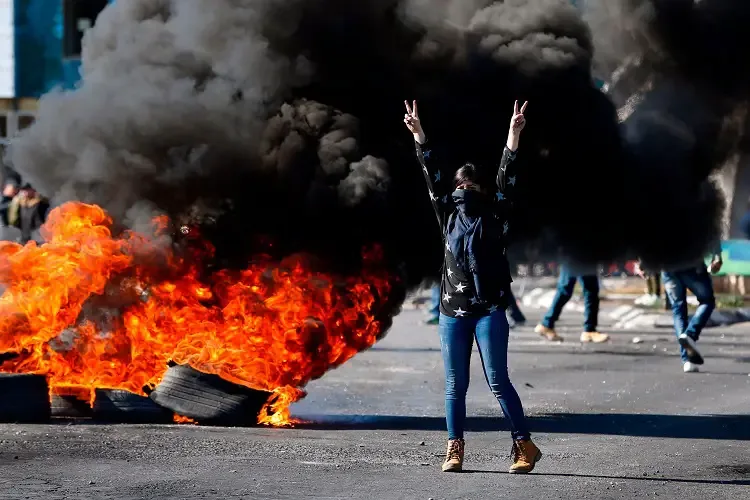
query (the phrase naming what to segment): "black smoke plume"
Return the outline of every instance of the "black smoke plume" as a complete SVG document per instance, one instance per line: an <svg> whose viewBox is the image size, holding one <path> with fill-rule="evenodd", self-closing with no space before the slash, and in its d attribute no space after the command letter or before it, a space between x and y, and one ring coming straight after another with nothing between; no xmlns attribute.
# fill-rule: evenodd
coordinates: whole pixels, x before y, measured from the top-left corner
<svg viewBox="0 0 750 500"><path fill-rule="evenodd" d="M273 251L283 256L301 250L314 254L333 269L353 263L364 243L381 242L393 267L412 285L439 271L441 247L409 135L401 123L403 99L417 99L428 136L457 166L467 160L491 170L500 158L514 98L530 101L523 141L513 228L519 243L545 241L545 249L589 264L639 254L661 264L695 258L715 240L722 199L706 179L719 163L721 134L715 129L731 106L713 109L709 83L690 70L694 42L668 72L662 64L641 67L650 75L663 73L675 92L660 84L621 130L614 103L592 83L594 43L601 44L602 29L619 23L606 8L588 10L595 37L579 11L566 0L322 0L126 0L106 8L84 40L82 85L76 91L52 93L42 99L36 123L13 145L12 163L42 192L60 201L75 199L100 204L123 223L132 225L155 213L166 213L177 221L198 224L217 247L218 266L239 265L273 239ZM687 41L659 18L642 21L634 14L639 34L658 33L663 63ZM676 124L659 113L670 106L691 111ZM617 57L645 50L639 39ZM701 24L700 18L686 13L684 23ZM629 14L637 4L618 2Z"/></svg>

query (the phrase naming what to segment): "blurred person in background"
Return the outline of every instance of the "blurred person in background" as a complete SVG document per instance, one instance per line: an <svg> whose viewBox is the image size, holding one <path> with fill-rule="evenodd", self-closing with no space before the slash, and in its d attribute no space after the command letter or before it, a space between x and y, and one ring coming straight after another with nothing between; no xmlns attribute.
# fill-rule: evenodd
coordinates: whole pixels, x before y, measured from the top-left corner
<svg viewBox="0 0 750 500"><path fill-rule="evenodd" d="M436 283L431 286L430 292L430 299L428 312L427 317L424 321L424 324L434 326L438 325L439 321L439 313L440 299L440 283Z"/></svg>
<svg viewBox="0 0 750 500"><path fill-rule="evenodd" d="M39 229L46 219L50 207L49 202L36 191L29 183L23 185L18 193L9 204L8 211L8 225L17 228L21 231L20 243L25 244L32 240L42 243L41 239L38 234Z"/></svg>
<svg viewBox="0 0 750 500"><path fill-rule="evenodd" d="M661 295L661 280L660 273L649 273L645 275L647 289L646 294L635 299L635 304L650 307L654 306L660 301Z"/></svg>
<svg viewBox="0 0 750 500"><path fill-rule="evenodd" d="M750 240L750 198L747 203L746 211L739 223L740 229L744 238Z"/></svg>
<svg viewBox="0 0 750 500"><path fill-rule="evenodd" d="M723 264L720 246L714 250L709 266L702 261L687 267L677 266L673 269L663 271L662 276L666 294L670 300L673 316L675 333L680 347L681 360L683 364L684 373L699 372L699 366L705 363L697 345L701 332L708 322L715 307L716 302L711 275L720 271ZM692 292L700 303L692 318L688 318L688 307L687 294L688 290ZM636 266L636 273L644 277L646 268L640 261Z"/></svg>
<svg viewBox="0 0 750 500"><path fill-rule="evenodd" d="M556 293L549 310L541 323L536 326L534 331L549 341L560 342L564 340L554 329L555 323L559 318L565 305L572 297L575 288L576 280L580 281L583 290L584 308L584 329L580 336L580 341L586 343L590 342L601 343L609 340L609 335L597 331L599 304L599 280L597 274L574 276L567 265L562 265L560 271Z"/></svg>
<svg viewBox="0 0 750 500"><path fill-rule="evenodd" d="M519 306L516 298L511 288L508 293L508 308L506 312L510 328L514 328L520 326L524 326L526 322L526 318Z"/></svg>
<svg viewBox="0 0 750 500"><path fill-rule="evenodd" d="M9 226L8 215L8 210L13 199L19 192L21 184L21 177L15 170L7 166L3 165L2 172L2 196L0 199L0 222L4 226Z"/></svg>

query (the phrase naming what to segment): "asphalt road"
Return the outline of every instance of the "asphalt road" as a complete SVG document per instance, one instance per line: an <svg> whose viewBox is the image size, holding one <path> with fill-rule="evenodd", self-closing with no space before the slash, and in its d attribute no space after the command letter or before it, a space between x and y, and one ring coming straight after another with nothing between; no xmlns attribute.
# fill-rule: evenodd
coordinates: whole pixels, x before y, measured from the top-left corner
<svg viewBox="0 0 750 500"><path fill-rule="evenodd" d="M507 475L511 441L498 407L487 389L476 352L472 361L472 384L469 393L466 474L440 473L444 442L442 363L435 329L419 325L419 311L404 311L384 341L309 386L309 396L294 407L294 413L310 422L293 429L249 428L211 428L191 426L99 425L65 422L49 425L0 425L0 499L260 499L265 498L466 499L610 499L657 498L682 499L750 499L750 332L748 324L706 331L700 343L707 361L701 374L683 374L671 331L614 332L611 345L586 347L576 342L581 317L567 312L559 328L570 341L561 345L544 344L530 331L533 324L511 334L511 376L530 416L534 438L546 455L531 476ZM645 341L637 345L630 342L636 334Z"/></svg>

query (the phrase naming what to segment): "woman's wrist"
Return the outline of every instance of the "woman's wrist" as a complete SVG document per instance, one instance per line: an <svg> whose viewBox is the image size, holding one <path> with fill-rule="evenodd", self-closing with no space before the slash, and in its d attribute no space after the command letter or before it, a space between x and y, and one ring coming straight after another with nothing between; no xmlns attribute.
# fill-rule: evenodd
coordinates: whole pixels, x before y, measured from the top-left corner
<svg viewBox="0 0 750 500"><path fill-rule="evenodd" d="M414 140L421 145L425 143L426 141L426 136L423 131L419 131L421 132L415 133L413 134Z"/></svg>
<svg viewBox="0 0 750 500"><path fill-rule="evenodd" d="M507 138L506 146L510 151L514 152L518 149L520 138L520 134L510 131Z"/></svg>

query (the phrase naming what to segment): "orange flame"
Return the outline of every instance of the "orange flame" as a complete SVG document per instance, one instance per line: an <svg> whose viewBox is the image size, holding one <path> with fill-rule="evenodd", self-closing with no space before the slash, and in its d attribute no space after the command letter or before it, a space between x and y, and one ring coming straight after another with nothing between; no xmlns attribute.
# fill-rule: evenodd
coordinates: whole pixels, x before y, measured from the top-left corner
<svg viewBox="0 0 750 500"><path fill-rule="evenodd" d="M88 391L92 401L95 388L123 389L138 394L160 382L170 359L245 386L274 393L259 417L260 424L290 425L289 405L304 396L303 385L374 344L382 328L375 315L387 300L393 276L382 267L382 251L376 247L364 251L360 275L338 276L317 273L302 254L279 261L260 255L243 271L220 270L207 277L201 271L214 250L206 242L178 255L160 239L169 223L165 218L154 219L153 234L129 232L113 237L111 218L98 206L70 202L52 211L41 231L47 243L39 246L32 242L23 247L10 243L0 244L0 282L7 286L0 300L0 352L14 352L20 355L0 366L1 371L46 373L52 392Z"/></svg>
<svg viewBox="0 0 750 500"><path fill-rule="evenodd" d="M198 422L188 417L182 416L174 413L173 418L173 422L177 424L192 424L194 425L198 423Z"/></svg>

